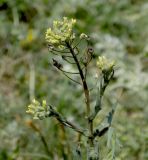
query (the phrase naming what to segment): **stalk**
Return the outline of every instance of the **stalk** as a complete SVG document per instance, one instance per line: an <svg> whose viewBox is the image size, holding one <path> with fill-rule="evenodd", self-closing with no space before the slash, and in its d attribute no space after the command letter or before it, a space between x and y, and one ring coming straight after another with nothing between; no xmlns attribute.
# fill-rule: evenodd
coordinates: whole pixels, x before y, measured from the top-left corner
<svg viewBox="0 0 148 160"><path fill-rule="evenodd" d="M89 147L94 149L94 145L93 130L93 120L90 120L89 118L91 109L90 111L90 96L88 86L84 75L82 69L78 60L75 52L71 45L67 42L66 43L66 44L71 53L76 64L80 75L83 86L84 94L85 95L86 109L87 123L88 125L89 135L88 139ZM91 160L91 159L93 160L89 154L88 155L89 158L87 159Z"/></svg>

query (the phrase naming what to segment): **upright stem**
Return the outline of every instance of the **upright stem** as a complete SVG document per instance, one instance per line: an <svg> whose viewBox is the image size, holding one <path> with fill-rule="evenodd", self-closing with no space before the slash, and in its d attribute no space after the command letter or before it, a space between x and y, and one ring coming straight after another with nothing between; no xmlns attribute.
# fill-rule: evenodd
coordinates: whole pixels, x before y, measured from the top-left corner
<svg viewBox="0 0 148 160"><path fill-rule="evenodd" d="M85 94L86 106L86 110L88 122L89 134L90 134L89 137L90 137L89 139L89 143L92 147L93 145L93 137L92 139L93 135L93 123L92 119L91 122L88 117L90 116L90 97L88 88L86 80L82 70L80 64L74 51L70 44L67 42L66 43L66 44L70 51L76 63L80 76L82 81L84 93Z"/></svg>

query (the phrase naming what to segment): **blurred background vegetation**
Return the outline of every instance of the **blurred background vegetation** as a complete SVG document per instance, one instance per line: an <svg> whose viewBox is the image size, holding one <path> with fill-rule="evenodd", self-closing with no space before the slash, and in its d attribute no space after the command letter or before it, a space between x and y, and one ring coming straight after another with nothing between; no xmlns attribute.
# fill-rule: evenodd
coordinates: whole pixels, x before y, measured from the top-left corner
<svg viewBox="0 0 148 160"><path fill-rule="evenodd" d="M73 148L76 140L73 132L60 126L57 121L49 119L42 121L35 121L31 122L32 117L25 113L27 105L34 96L39 100L45 99L51 104L57 107L59 111L72 120L75 120L83 124L82 117L84 108L82 90L75 84L66 79L62 74L58 72L50 65L51 55L48 51L45 41L45 32L53 20L62 18L63 16L72 17L77 19L76 32L79 33L83 32L91 36L93 45L95 51L92 66L92 71L95 77L95 58L99 55L104 55L112 59L115 59L117 64L114 81L107 90L104 99L105 108L101 111L102 116L99 115L95 123L98 124L109 109L111 104L117 99L119 102L113 124L114 129L119 143L115 150L117 160L148 160L148 78L148 0L0 0L0 95L0 160L42 160L46 159L63 160L70 159L73 150L69 146ZM37 126L46 139L50 150L49 157L46 153L44 147L37 132L31 127L31 123ZM101 157L107 154L105 139L100 141L101 147ZM92 104L96 98L92 97ZM91 79L90 84L95 83Z"/></svg>

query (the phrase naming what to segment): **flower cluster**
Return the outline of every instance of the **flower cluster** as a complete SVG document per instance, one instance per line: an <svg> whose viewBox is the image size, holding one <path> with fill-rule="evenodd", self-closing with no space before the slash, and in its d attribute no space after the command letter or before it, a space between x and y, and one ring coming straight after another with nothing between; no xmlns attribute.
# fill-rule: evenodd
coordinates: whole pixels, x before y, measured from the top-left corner
<svg viewBox="0 0 148 160"><path fill-rule="evenodd" d="M25 112L32 114L34 119L43 119L49 116L50 112L49 105L48 107L45 100L42 101L42 106L38 101L34 99L30 105L28 106L28 110Z"/></svg>
<svg viewBox="0 0 148 160"><path fill-rule="evenodd" d="M97 65L101 71L105 71L112 70L115 64L115 62L114 61L110 61L104 56L99 56L97 61Z"/></svg>
<svg viewBox="0 0 148 160"><path fill-rule="evenodd" d="M64 17L62 21L54 21L53 24L53 28L49 28L47 29L45 38L48 43L52 46L54 47L58 47L59 49L63 49L64 47L63 42L72 40L76 37L75 36L72 30L74 25L76 22L76 20L74 19L68 20L67 17Z"/></svg>

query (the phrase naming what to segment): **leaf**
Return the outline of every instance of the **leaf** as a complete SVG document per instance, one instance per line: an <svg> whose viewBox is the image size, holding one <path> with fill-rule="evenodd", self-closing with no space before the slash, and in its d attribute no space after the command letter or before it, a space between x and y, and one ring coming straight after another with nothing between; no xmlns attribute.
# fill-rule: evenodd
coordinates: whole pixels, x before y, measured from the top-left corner
<svg viewBox="0 0 148 160"><path fill-rule="evenodd" d="M81 156L82 152L81 154L81 149L78 145L76 148L73 148L73 160L82 160L82 154Z"/></svg>
<svg viewBox="0 0 148 160"><path fill-rule="evenodd" d="M113 137L112 142L112 152L111 150L112 156L112 160L116 159L115 158L115 154L116 146L116 138L114 139Z"/></svg>
<svg viewBox="0 0 148 160"><path fill-rule="evenodd" d="M107 143L107 147L110 148L111 146L112 139L114 130L111 126L108 131Z"/></svg>
<svg viewBox="0 0 148 160"><path fill-rule="evenodd" d="M109 124L110 125L111 125L113 117L117 104L117 101L112 107L112 109L107 116L107 121Z"/></svg>

